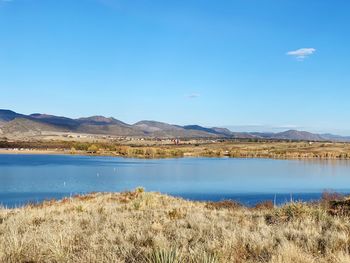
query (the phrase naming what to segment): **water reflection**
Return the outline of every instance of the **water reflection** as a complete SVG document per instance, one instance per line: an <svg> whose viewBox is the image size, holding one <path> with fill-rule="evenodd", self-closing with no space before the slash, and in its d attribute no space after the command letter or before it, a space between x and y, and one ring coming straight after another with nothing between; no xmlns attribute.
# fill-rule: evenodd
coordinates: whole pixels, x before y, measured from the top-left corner
<svg viewBox="0 0 350 263"><path fill-rule="evenodd" d="M105 192L129 190L141 186L150 191L158 191L197 200L220 200L226 198L239 200L244 203L252 204L257 201L269 199L277 193L277 202L283 202L291 193L299 199L306 200L318 198L324 189L331 189L344 192L349 192L350 186L350 162L339 160L283 160L261 159L196 158L150 160L128 159L107 157L66 156L54 155L0 155L0 202L6 205L19 205L29 201L40 201L47 198L59 198L77 193L85 193L95 191L101 191Z"/></svg>

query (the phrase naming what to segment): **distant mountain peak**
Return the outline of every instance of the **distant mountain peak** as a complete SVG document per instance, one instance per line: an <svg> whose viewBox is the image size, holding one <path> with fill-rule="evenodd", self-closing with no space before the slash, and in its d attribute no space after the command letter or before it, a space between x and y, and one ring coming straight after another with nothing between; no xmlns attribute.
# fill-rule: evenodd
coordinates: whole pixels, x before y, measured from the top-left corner
<svg viewBox="0 0 350 263"><path fill-rule="evenodd" d="M17 113L13 111L4 109L0 109L0 121L10 121L15 119L16 118L23 116L23 115Z"/></svg>
<svg viewBox="0 0 350 263"><path fill-rule="evenodd" d="M81 118L77 119L80 120L87 120L99 122L111 122L115 120L114 118L110 117L106 117L99 115L95 115L97 116L93 116Z"/></svg>
<svg viewBox="0 0 350 263"><path fill-rule="evenodd" d="M280 139L299 140L320 141L325 140L321 135L317 134L315 134L305 131L291 130L287 130L287 131L274 134L273 137L276 138Z"/></svg>
<svg viewBox="0 0 350 263"><path fill-rule="evenodd" d="M11 110L4 109L0 109L0 114L17 114L17 113Z"/></svg>
<svg viewBox="0 0 350 263"><path fill-rule="evenodd" d="M106 117L98 115L94 116L82 118L77 119L78 122L85 125L117 125L126 126L130 126L130 125L123 122L112 117Z"/></svg>

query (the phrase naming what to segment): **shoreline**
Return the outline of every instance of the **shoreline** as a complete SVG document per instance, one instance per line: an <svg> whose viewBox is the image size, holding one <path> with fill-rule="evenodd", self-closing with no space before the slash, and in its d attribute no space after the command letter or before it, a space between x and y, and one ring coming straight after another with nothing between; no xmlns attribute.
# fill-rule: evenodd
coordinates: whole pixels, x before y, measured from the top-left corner
<svg viewBox="0 0 350 263"><path fill-rule="evenodd" d="M144 159L169 159L174 158L178 159L185 158L217 158L224 159L222 158L237 159L261 159L282 160L319 161L317 160L324 161L350 161L350 158L327 157L301 156L303 157L285 156L278 157L264 156L253 156L255 155L238 156L216 155L198 154L190 152L184 152L182 156L177 155L171 156L154 156L132 155L127 155L117 154L113 152L93 153L89 153L85 151L77 151L73 152L67 149L66 150L58 149L38 150L40 149L20 149L0 148L0 155L64 155L79 156L102 157L108 157Z"/></svg>
<svg viewBox="0 0 350 263"><path fill-rule="evenodd" d="M30 154L37 155L56 155L54 154L61 155L72 155L71 153L66 151L60 150L36 150L29 149L17 150L0 148L0 154L7 155L21 155L19 154L28 155L32 155Z"/></svg>
<svg viewBox="0 0 350 263"><path fill-rule="evenodd" d="M294 203L301 203L310 205L322 202L325 198L325 196L336 196L339 198L346 198L350 195L350 191L339 190L332 192L325 191L309 192L293 192L289 193L285 192L254 192L225 194L220 197L212 195L212 200L210 197L206 198L197 198L196 195L186 194L177 194L155 191L147 191L147 193L165 195L177 199L181 199L188 202L199 203L221 204L223 203L236 205L248 209L252 209L268 203L275 208L282 207ZM87 196L96 194L105 195L109 194L113 195L140 190L144 191L144 187L140 187L133 189L113 192L109 191L74 192L68 194L63 192L51 193L50 192L40 193L39 197L36 193L34 197L27 197L26 200L19 200L18 198L22 194L26 195L28 193L12 193L4 194L0 193L0 197L6 197L8 200L0 200L0 209L12 210L24 208L28 206L39 206L44 205L49 202L61 202L67 199L71 200L78 196ZM12 202L11 197L16 196L17 203ZM244 199L248 197L250 199Z"/></svg>

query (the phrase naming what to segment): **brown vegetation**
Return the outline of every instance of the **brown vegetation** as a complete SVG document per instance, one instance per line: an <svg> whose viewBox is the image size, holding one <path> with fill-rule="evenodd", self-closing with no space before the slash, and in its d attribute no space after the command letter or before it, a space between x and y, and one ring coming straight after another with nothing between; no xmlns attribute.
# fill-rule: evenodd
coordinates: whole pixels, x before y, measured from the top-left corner
<svg viewBox="0 0 350 263"><path fill-rule="evenodd" d="M182 145L165 144L154 141L149 141L137 144L132 144L125 142L86 142L52 141L38 141L34 142L0 142L0 148L17 148L30 149L42 151L56 151L60 153L101 155L143 158L168 158L192 156L197 157L201 156L206 157L256 158L296 159L350 159L350 144L346 143L330 143L320 142L311 144L306 142L268 141L259 141L255 142L243 141L223 141L203 142L199 143L195 141L184 142Z"/></svg>
<svg viewBox="0 0 350 263"><path fill-rule="evenodd" d="M0 209L0 262L119 262L264 262L283 263L314 262L350 262L350 218L348 213L350 206L346 198L342 200L324 201L319 204L292 203L281 207L275 208L268 204L249 209L231 202L211 203L192 202L155 193L149 193L137 188L136 191L117 194L104 194L96 193L85 196L78 196L60 201L50 201L17 209Z"/></svg>

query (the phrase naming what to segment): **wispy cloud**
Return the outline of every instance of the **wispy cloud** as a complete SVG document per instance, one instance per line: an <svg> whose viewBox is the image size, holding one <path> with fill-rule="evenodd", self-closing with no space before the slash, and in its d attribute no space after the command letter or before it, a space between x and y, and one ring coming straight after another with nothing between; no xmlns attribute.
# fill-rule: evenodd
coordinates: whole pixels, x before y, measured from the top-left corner
<svg viewBox="0 0 350 263"><path fill-rule="evenodd" d="M300 48L300 49L292 51L290 51L286 53L287 55L295 57L297 60L302 61L306 58L310 56L316 52L316 49L314 48Z"/></svg>
<svg viewBox="0 0 350 263"><path fill-rule="evenodd" d="M14 0L1 0L1 2L12 2Z"/></svg>
<svg viewBox="0 0 350 263"><path fill-rule="evenodd" d="M196 93L192 93L184 96L189 99L194 99L200 97L200 94Z"/></svg>

